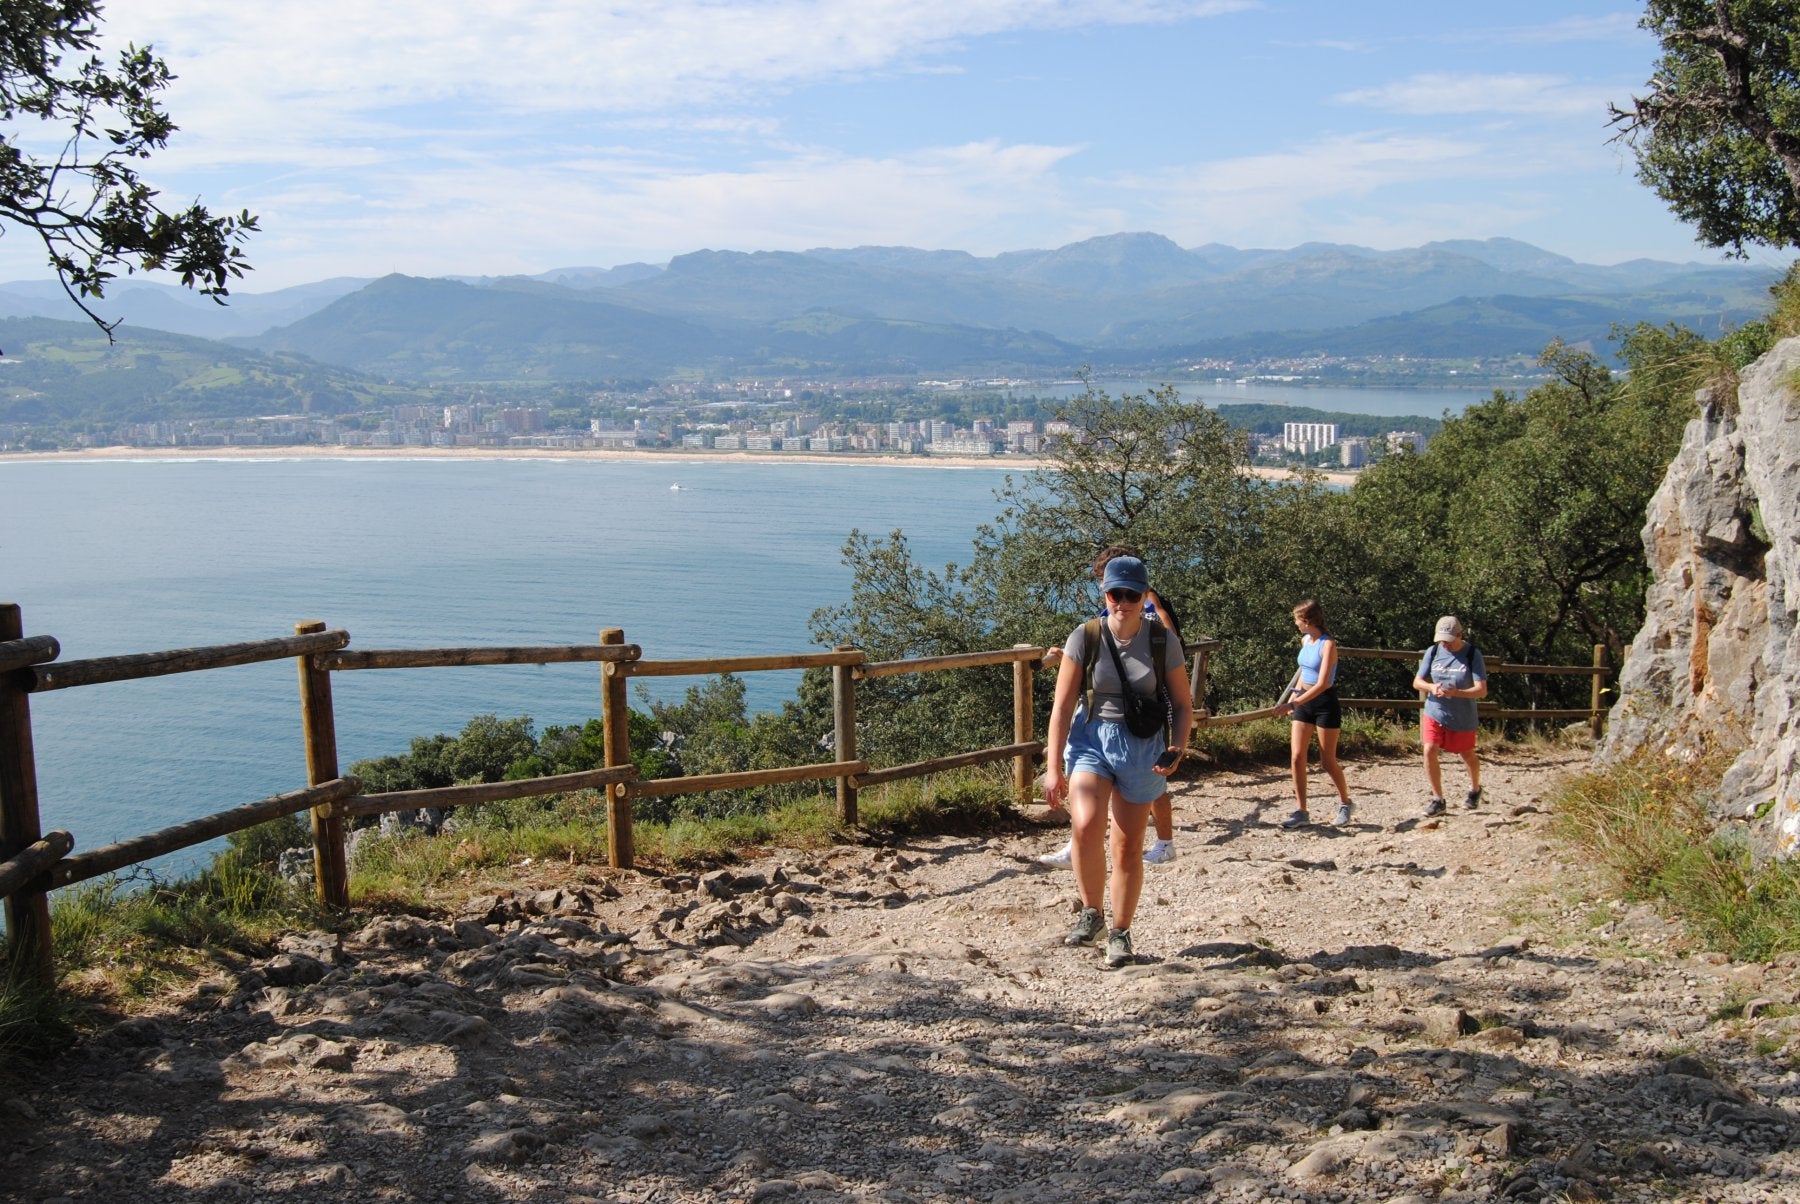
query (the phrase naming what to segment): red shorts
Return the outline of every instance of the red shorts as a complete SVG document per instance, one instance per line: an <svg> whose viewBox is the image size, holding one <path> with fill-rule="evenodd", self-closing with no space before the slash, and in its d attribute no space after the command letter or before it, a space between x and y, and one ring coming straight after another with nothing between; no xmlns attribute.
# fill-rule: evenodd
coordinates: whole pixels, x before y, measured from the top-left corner
<svg viewBox="0 0 1800 1204"><path fill-rule="evenodd" d="M1422 719L1422 730L1421 739L1423 745L1438 745L1447 752L1462 753L1473 752L1476 746L1476 730L1455 731L1445 728L1429 715L1424 715Z"/></svg>

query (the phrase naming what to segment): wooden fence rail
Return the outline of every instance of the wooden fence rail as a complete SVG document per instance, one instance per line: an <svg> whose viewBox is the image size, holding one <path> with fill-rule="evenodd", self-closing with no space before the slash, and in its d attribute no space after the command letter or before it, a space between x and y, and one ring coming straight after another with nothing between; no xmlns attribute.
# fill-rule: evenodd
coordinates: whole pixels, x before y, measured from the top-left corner
<svg viewBox="0 0 1800 1204"><path fill-rule="evenodd" d="M334 652L315 658L319 667L328 671L531 664L611 662L635 660L642 653L637 645L575 645L535 647L466 647L400 650L366 650Z"/></svg>
<svg viewBox="0 0 1800 1204"><path fill-rule="evenodd" d="M316 786L281 794L66 857L52 867L50 876L53 886L65 886L249 828L267 821L336 802L358 793L361 782L349 776Z"/></svg>
<svg viewBox="0 0 1800 1204"><path fill-rule="evenodd" d="M445 809L543 795L593 789L604 789L636 779L638 771L635 766L626 766L488 783L475 783L446 787L357 795L332 808L338 817L348 818L425 809Z"/></svg>
<svg viewBox="0 0 1800 1204"><path fill-rule="evenodd" d="M53 636L37 636L0 642L0 674L10 673L15 670L55 659L60 653L60 644Z"/></svg>
<svg viewBox="0 0 1800 1204"><path fill-rule="evenodd" d="M50 868L73 849L73 836L66 831L58 830L50 833L0 865L0 897L10 896L31 880Z"/></svg>
<svg viewBox="0 0 1800 1204"><path fill-rule="evenodd" d="M237 666L289 658L344 647L350 638L347 632L336 630L285 638L226 645L179 649L39 665L32 668L30 690L35 692Z"/></svg>
<svg viewBox="0 0 1800 1204"><path fill-rule="evenodd" d="M4 897L10 968L53 986L47 891L305 810L311 814L316 888L322 903L339 909L350 905L345 854L347 820L392 812L458 807L575 790L605 791L609 861L620 870L633 867L632 800L835 778L840 819L854 826L860 789L972 765L1011 760L1017 801L1029 801L1045 744L1035 737L1034 672L1048 652L1035 646L878 662L848 645L826 652L647 661L617 628L603 629L596 644L573 645L347 650L349 635L315 620L296 624L293 637L63 662L54 637L24 635L18 606L0 603L0 897ZM69 832L41 833L28 701L30 693L291 658L297 661L308 786L77 854ZM605 764L598 769L512 781L365 795L357 779L339 773L330 675L339 671L552 663L599 663ZM631 759L626 683L629 678L817 669L832 670L835 761L643 781ZM990 668L1012 666L1013 742L879 769L857 755L856 682L902 674ZM1520 710L1481 706L1483 718L1587 717L1598 729L1605 650L1596 646L1593 667L1488 664L1490 672L1592 674L1594 683L1590 709ZM1204 709L1208 664L1218 640L1189 643L1197 727L1240 723L1276 714L1274 707L1215 717ZM1413 651L1345 648L1342 656L1411 661L1421 655ZM1418 699L1346 699L1346 707L1417 709Z"/></svg>

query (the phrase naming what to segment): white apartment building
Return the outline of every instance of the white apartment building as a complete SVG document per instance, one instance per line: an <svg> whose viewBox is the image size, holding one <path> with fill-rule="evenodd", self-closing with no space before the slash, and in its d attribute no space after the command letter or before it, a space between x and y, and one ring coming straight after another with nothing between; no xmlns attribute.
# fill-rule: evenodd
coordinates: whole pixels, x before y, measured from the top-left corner
<svg viewBox="0 0 1800 1204"><path fill-rule="evenodd" d="M1339 425L1332 423L1285 422L1281 446L1287 451L1308 454L1320 451L1339 442Z"/></svg>

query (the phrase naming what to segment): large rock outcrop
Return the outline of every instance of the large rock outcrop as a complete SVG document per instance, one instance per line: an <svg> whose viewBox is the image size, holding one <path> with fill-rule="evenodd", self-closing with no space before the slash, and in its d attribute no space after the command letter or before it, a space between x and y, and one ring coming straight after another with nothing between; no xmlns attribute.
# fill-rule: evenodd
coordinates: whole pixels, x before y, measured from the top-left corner
<svg viewBox="0 0 1800 1204"><path fill-rule="evenodd" d="M1738 750L1714 809L1720 818L1759 814L1758 843L1782 856L1800 852L1800 731L1795 722L1800 679L1800 408L1800 339L1788 339L1745 371L1735 399L1701 394L1702 415L1693 421L1650 507L1643 537L1654 579L1648 592L1646 620L1632 645L1599 759L1602 764L1645 748L1683 753L1708 745Z"/></svg>

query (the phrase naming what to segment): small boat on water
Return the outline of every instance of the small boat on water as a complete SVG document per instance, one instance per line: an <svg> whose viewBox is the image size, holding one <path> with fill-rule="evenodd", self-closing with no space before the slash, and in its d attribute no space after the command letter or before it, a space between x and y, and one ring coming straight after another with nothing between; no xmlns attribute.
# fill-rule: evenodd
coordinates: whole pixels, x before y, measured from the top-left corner
<svg viewBox="0 0 1800 1204"><path fill-rule="evenodd" d="M683 490L683 486L679 483L673 483L670 487L670 491L679 491Z"/></svg>

